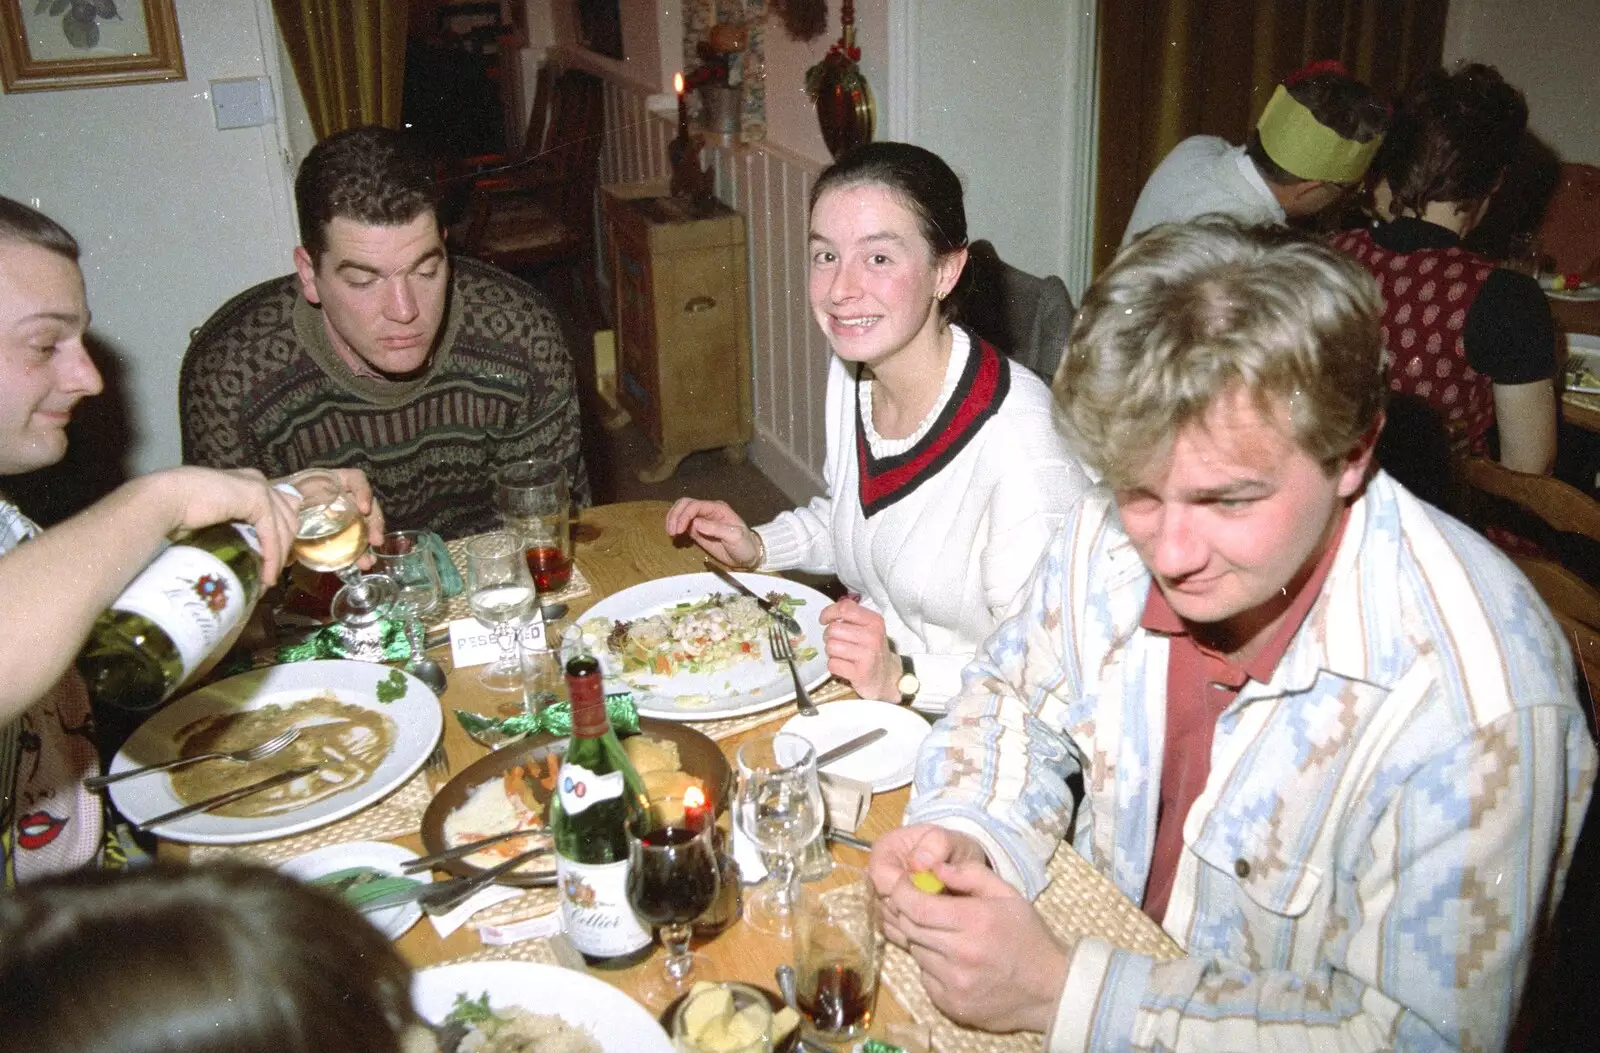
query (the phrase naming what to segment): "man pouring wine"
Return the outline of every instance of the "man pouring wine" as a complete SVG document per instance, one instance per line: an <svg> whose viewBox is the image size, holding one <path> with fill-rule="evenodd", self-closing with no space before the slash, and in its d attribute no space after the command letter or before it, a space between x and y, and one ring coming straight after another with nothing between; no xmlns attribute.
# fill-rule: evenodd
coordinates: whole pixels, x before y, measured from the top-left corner
<svg viewBox="0 0 1600 1053"><path fill-rule="evenodd" d="M251 527L259 549L259 578L270 583L282 569L297 532L299 501L255 472L184 467L155 472L130 481L87 509L48 530L41 530L0 493L0 728L0 879L7 886L45 874L77 868L97 859L102 831L99 801L81 785L97 768L88 692L72 665L99 617L161 549L170 534L233 522ZM102 380L84 344L89 318L77 241L44 214L0 196L0 476L16 475L54 464L67 453L66 427L76 403L102 390ZM368 516L368 529L381 536L384 523L359 472L346 476Z"/></svg>

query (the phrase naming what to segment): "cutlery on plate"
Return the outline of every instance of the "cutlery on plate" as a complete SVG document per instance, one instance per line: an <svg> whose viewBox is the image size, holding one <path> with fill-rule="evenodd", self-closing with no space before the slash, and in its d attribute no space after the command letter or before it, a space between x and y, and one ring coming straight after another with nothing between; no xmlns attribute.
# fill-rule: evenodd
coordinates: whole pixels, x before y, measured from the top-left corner
<svg viewBox="0 0 1600 1053"><path fill-rule="evenodd" d="M366 902L375 898L425 883L415 878L397 876L387 871L369 866L358 866L312 878L310 884L324 889L343 898L348 903L359 908Z"/></svg>
<svg viewBox="0 0 1600 1053"><path fill-rule="evenodd" d="M538 827L525 829L505 832L467 843L430 855L406 861L401 867L403 872L412 873L425 869L429 869L441 863L463 858L491 845L504 841L522 837L549 837L548 829ZM552 845L546 844L529 851L548 851Z"/></svg>
<svg viewBox="0 0 1600 1053"><path fill-rule="evenodd" d="M429 914L445 913L459 905L482 888L494 883L499 877L546 850L536 849L519 855L470 877L427 883L374 898L358 906L362 912L369 912L416 901ZM549 883L554 884L554 872L549 875Z"/></svg>
<svg viewBox="0 0 1600 1053"><path fill-rule="evenodd" d="M269 788L316 772L316 765L308 765L287 770L245 786L234 789L133 824L136 829L142 831L154 826L170 822L226 804Z"/></svg>
<svg viewBox="0 0 1600 1053"><path fill-rule="evenodd" d="M93 791L128 778L172 769L205 760L222 759L239 762L250 762L268 757L284 749L298 738L300 731L299 727L294 727L253 746L233 751L203 753L189 757L182 757L156 764L133 768L114 773L89 777L83 781L86 788Z"/></svg>
<svg viewBox="0 0 1600 1053"><path fill-rule="evenodd" d="M779 625L771 625L769 629L769 641L774 659L786 663L790 671L795 690L797 705L801 716L817 716L818 709L809 696L798 672L791 643L787 634Z"/></svg>
<svg viewBox="0 0 1600 1053"><path fill-rule="evenodd" d="M825 767L846 757L875 742L887 735L887 728L876 728L855 737L820 754L816 759L816 766L819 771Z"/></svg>
<svg viewBox="0 0 1600 1053"><path fill-rule="evenodd" d="M754 600L762 610L781 625L792 636L803 636L803 630L797 621L766 598L759 595L745 585L726 569L711 560L707 559L703 563L709 571L744 595Z"/></svg>
<svg viewBox="0 0 1600 1053"><path fill-rule="evenodd" d="M873 847L870 841L828 826L824 831L826 839L835 843L845 845L869 853Z"/></svg>

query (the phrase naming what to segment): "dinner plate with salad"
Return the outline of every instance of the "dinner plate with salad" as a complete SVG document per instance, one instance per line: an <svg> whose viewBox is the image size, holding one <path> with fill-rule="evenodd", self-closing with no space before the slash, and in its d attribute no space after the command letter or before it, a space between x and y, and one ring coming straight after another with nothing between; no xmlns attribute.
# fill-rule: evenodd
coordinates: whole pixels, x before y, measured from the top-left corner
<svg viewBox="0 0 1600 1053"><path fill-rule="evenodd" d="M767 636L772 620L751 598L741 596L711 573L694 573L660 579L628 588L598 603L565 632L562 644L565 658L584 650L598 657L608 685L629 687L640 714L677 721L724 719L774 708L795 697L788 667L773 660ZM737 579L796 619L803 632L791 640L800 676L809 690L828 679L819 614L831 601L815 589L776 576L740 573Z"/></svg>
<svg viewBox="0 0 1600 1053"><path fill-rule="evenodd" d="M1563 390L1600 395L1600 337L1586 334L1568 333L1567 338L1567 357L1563 373Z"/></svg>

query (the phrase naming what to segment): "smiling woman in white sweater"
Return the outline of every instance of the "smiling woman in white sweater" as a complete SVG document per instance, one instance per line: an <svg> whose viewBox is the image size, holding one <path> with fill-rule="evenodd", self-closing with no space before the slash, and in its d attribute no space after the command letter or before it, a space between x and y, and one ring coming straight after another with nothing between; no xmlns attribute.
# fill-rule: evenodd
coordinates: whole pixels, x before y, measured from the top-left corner
<svg viewBox="0 0 1600 1053"><path fill-rule="evenodd" d="M681 498L667 514L667 531L687 534L718 560L744 569L831 571L857 596L830 605L821 615L830 672L849 681L860 695L938 710L959 688L960 671L1020 593L1052 532L1090 483L1054 427L1050 392L1041 381L950 321L951 302L968 255L960 181L937 155L904 143L870 143L844 155L818 178L811 195L809 299L832 350L826 402L826 494L753 530L724 503Z"/></svg>

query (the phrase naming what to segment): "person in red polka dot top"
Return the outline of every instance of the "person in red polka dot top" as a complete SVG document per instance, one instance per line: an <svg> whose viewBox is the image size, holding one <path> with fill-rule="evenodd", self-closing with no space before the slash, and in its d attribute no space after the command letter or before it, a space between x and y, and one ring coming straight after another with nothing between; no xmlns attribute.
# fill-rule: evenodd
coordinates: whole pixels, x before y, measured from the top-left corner
<svg viewBox="0 0 1600 1053"><path fill-rule="evenodd" d="M1482 219L1525 130L1528 110L1524 97L1491 66L1471 63L1450 74L1440 70L1423 75L1406 93L1374 164L1378 221L1372 227L1340 233L1332 244L1357 258L1377 279L1386 303L1383 324L1390 398L1390 423L1378 455L1385 468L1423 497L1440 492L1446 466L1418 451L1494 456L1509 469L1548 475L1556 454L1555 329L1546 298L1531 277L1496 267L1493 260L1463 248L1460 242Z"/></svg>

